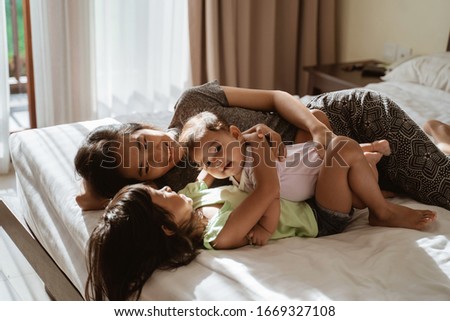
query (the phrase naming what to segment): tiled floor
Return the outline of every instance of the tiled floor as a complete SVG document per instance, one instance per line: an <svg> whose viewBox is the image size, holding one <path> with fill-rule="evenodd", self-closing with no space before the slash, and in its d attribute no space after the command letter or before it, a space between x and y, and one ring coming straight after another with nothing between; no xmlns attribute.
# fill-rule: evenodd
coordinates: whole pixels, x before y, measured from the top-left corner
<svg viewBox="0 0 450 321"><path fill-rule="evenodd" d="M0 301L9 301L32 300L47 301L51 299L47 294L43 283L31 266L15 245L4 229L0 226ZM20 206L17 199L15 176L13 169L8 175L0 175L0 197L14 213L20 213Z"/></svg>

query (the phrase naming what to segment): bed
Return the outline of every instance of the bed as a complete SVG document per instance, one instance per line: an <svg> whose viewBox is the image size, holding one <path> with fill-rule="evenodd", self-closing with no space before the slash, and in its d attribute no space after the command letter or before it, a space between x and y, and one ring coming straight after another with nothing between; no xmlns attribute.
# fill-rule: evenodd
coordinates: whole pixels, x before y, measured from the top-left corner
<svg viewBox="0 0 450 321"><path fill-rule="evenodd" d="M203 251L191 264L173 271L157 271L146 283L140 300L450 300L450 211L437 207L426 206L408 198L396 197L394 202L417 208L431 208L438 213L438 221L425 231L418 231L396 228L373 227L368 225L367 210L358 210L350 227L342 234L313 239L293 238L274 241L263 247L246 246L240 249L228 251ZM79 145L89 131L100 125L118 122L118 119L108 118L99 120L68 124L20 132L12 135L10 139L11 153L16 173L23 217L32 232L82 297L87 273L84 259L86 242L102 211L83 212L76 204L74 199L80 188L80 179L76 176L73 166L73 159ZM377 84L369 84L368 88L386 93L408 112L414 120L421 125L428 119L435 118L450 124L450 52L414 58L399 66L387 75L384 82ZM158 124L164 128L169 122L171 114L158 115ZM155 124L155 115L150 115L149 121ZM442 79L435 81L440 72Z"/></svg>

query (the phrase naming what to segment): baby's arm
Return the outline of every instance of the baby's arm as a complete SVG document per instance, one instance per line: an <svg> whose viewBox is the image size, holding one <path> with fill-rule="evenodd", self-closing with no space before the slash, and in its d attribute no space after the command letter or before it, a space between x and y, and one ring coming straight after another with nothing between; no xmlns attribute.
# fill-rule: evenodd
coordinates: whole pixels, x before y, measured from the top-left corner
<svg viewBox="0 0 450 321"><path fill-rule="evenodd" d="M275 231L277 227L279 221L280 213L280 200L277 198L271 203L264 214L248 235L248 239L250 240L252 245L258 245L260 246L265 245Z"/></svg>
<svg viewBox="0 0 450 321"><path fill-rule="evenodd" d="M249 232L256 226L258 222L265 213L274 200L279 201L279 182L275 164L268 153L269 149L268 143L263 139L261 139L252 146L253 155L255 165L254 172L257 182L254 190L230 215L225 225L215 240L214 245L215 249L229 249L247 245L249 242L247 237Z"/></svg>
<svg viewBox="0 0 450 321"><path fill-rule="evenodd" d="M280 201L277 197L269 206L264 213L264 214L258 222L258 224L249 232L248 237L254 245L265 245L275 231L277 227L280 215ZM276 153L278 152L278 148L273 148L273 146L266 146L265 152L270 151L270 156L272 160L276 160ZM261 183L265 176L265 170L255 172L255 176L256 184ZM245 137L251 141L257 140L255 139L259 138L268 138L265 136L261 136L257 132L258 136L248 135ZM255 168L259 164L254 164ZM263 176L257 176L258 173Z"/></svg>

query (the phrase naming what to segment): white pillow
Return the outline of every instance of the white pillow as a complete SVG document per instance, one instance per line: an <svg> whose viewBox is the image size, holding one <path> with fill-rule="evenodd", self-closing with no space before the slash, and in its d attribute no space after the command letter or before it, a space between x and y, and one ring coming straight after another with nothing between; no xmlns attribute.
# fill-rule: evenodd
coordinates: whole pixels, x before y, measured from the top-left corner
<svg viewBox="0 0 450 321"><path fill-rule="evenodd" d="M398 81L411 82L438 89L443 90L450 93L450 52L444 52L416 57L406 61L395 67L389 72L385 76L381 77L384 81Z"/></svg>

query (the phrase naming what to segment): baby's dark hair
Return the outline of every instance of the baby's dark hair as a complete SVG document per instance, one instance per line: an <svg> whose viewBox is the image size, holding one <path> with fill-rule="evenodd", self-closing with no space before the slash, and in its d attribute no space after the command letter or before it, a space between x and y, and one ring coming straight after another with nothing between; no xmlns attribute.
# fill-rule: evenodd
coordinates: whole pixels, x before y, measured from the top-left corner
<svg viewBox="0 0 450 321"><path fill-rule="evenodd" d="M200 225L200 221L193 215L192 220L178 227L173 221L172 215L154 204L149 194L149 186L143 184L129 185L120 190L107 207L99 223L93 231L88 241L87 252L88 277L85 290L86 300L116 300L139 299L144 284L156 269L172 269L190 263L196 256L200 247L203 230ZM163 231L163 227L174 232L169 235Z"/></svg>
<svg viewBox="0 0 450 321"><path fill-rule="evenodd" d="M77 153L74 160L76 171L92 188L95 193L104 198L111 198L123 187L127 185L138 183L137 180L123 177L119 171L119 167L121 159L118 153L118 149L123 142L126 135L130 135L139 130L144 129L154 129L156 128L148 124L136 123L127 123L125 124L114 124L101 126L91 131L82 144Z"/></svg>
<svg viewBox="0 0 450 321"><path fill-rule="evenodd" d="M215 114L205 111L191 117L185 124L180 135L179 140L180 144L185 148L187 148L187 152L191 154L195 147L199 147L198 144L199 140L204 136L207 131L214 131L227 130L229 129L229 125L226 121Z"/></svg>

